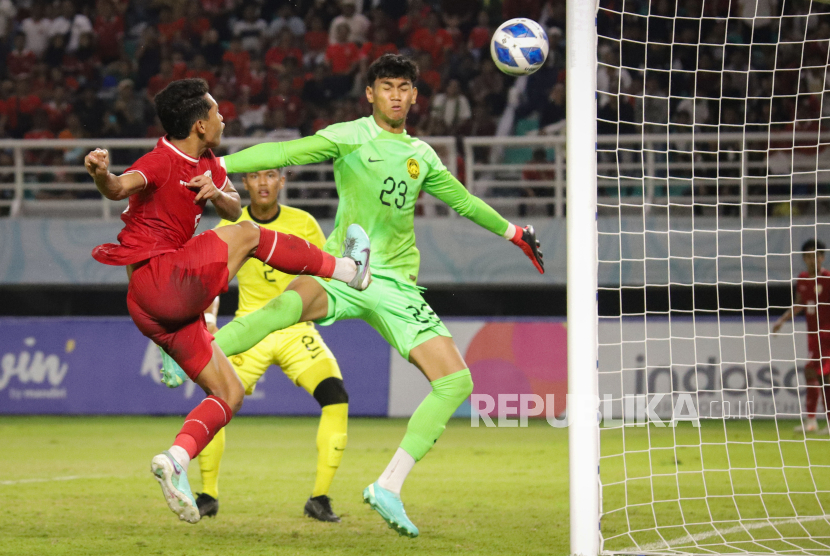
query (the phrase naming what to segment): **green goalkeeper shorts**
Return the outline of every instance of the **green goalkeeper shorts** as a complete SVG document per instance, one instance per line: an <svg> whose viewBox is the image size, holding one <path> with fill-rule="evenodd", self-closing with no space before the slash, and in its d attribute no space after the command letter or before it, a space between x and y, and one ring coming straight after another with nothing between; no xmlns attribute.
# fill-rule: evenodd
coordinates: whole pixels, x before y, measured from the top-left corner
<svg viewBox="0 0 830 556"><path fill-rule="evenodd" d="M436 336L452 337L449 331L425 301L420 293L425 289L373 274L373 282L365 291L359 291L349 287L343 282L315 278L328 293L328 312L326 317L314 322L324 326L340 320L351 319L362 319L370 325L408 361L411 349Z"/></svg>

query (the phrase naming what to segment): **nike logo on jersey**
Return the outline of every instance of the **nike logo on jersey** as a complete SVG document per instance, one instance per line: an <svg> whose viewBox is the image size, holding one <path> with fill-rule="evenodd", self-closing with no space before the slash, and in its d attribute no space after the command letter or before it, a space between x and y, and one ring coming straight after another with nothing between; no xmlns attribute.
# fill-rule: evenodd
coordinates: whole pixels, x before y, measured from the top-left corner
<svg viewBox="0 0 830 556"><path fill-rule="evenodd" d="M371 163L385 161L382 159L375 160L370 157L367 161Z"/></svg>

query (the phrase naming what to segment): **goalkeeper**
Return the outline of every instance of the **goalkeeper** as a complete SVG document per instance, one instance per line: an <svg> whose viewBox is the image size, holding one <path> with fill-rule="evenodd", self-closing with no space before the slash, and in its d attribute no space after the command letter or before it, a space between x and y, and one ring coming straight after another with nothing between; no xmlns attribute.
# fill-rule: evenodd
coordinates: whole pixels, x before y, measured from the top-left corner
<svg viewBox="0 0 830 556"><path fill-rule="evenodd" d="M360 224L372 240L371 262L367 245L346 245L354 253L364 252L363 273L370 265L373 282L364 292L353 291L337 283L306 277L295 278L283 293L256 312L234 320L216 334L216 343L228 355L245 352L274 331L312 320L326 326L338 320L360 318L370 324L406 359L413 363L431 381L432 391L412 415L400 446L380 478L364 490L364 500L402 535L417 537L419 529L407 518L400 496L402 485L416 462L423 458L444 431L446 423L474 388L470 372L444 324L425 302L417 285L419 252L415 245L414 210L421 189L440 199L473 222L521 247L540 273L544 271L542 255L532 227L519 228L501 217L496 211L471 194L449 173L430 146L404 132L406 116L417 95L418 67L404 56L387 54L374 61L367 71L366 97L373 106L372 116L329 126L313 136L289 142L261 144L221 159L229 173L258 171L269 168L308 164L334 159L334 173L339 199L334 229L323 250L337 253L350 225Z"/></svg>

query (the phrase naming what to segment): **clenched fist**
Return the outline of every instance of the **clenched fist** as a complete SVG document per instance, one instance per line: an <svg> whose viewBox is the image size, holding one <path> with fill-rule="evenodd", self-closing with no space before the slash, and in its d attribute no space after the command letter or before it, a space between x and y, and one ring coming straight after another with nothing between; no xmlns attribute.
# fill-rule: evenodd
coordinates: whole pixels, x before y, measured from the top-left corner
<svg viewBox="0 0 830 556"><path fill-rule="evenodd" d="M97 181L100 179L105 179L109 173L109 154L107 150L103 149L95 149L88 154L85 158L85 166L89 174Z"/></svg>

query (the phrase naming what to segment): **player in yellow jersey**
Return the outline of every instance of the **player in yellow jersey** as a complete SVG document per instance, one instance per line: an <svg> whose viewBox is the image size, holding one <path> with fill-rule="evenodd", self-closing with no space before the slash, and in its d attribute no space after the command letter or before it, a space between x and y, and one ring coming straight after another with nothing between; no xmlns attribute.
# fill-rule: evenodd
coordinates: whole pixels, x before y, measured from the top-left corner
<svg viewBox="0 0 830 556"><path fill-rule="evenodd" d="M252 394L258 382L270 365L278 365L294 384L303 388L321 404L322 412L317 437L318 457L316 479L311 495L304 508L305 514L321 521L340 522L339 517L333 512L327 494L343 455L347 440L348 398L337 362L312 322L304 322L270 334L253 348L230 359L245 388L246 395ZM323 246L326 239L316 220L308 213L299 209L278 204L278 196L286 181L278 169L243 174L242 182L252 198L250 205L244 209L239 221L248 220L266 228L281 232L289 232L319 247ZM295 276L282 273L257 260L251 259L237 273L239 284L239 304L236 317L248 314L260 308L284 291ZM218 475L225 444L225 434L223 428L199 456L203 488L196 501L202 516L215 516L218 511ZM218 297L205 315L209 330L214 334L219 301ZM218 226L235 224L223 219Z"/></svg>

